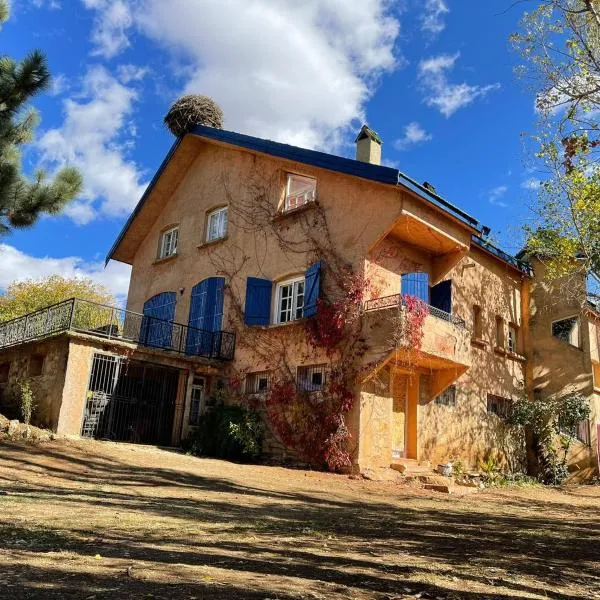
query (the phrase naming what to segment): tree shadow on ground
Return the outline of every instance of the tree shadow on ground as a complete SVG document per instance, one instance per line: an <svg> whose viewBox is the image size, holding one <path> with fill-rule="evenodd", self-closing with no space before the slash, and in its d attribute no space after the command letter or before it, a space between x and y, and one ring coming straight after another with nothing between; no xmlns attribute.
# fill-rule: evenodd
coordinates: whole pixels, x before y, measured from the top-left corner
<svg viewBox="0 0 600 600"><path fill-rule="evenodd" d="M205 476L180 469L140 466L114 458L100 457L70 448L68 454L52 448L0 444L3 460L16 475L43 474L35 483L18 477L6 483L11 496L77 511L77 507L93 507L97 510L134 511L152 517L185 520L212 533L205 539L187 535L176 528L126 530L73 526L67 532L8 526L0 529L0 549L31 554L71 551L84 556L100 555L109 559L149 561L157 565L207 566L246 574L296 578L378 597L394 595L407 582L414 591L439 598L512 598L512 593L495 591L494 587L558 599L590 598L586 590L599 589L597 541L600 537L600 514L588 506L565 519L543 509L543 503L527 504L528 512L523 515L515 499L513 511L486 511L482 505L470 506L468 502L433 500L410 506L411 495L394 488L388 499L337 498L325 490L303 491L262 489L213 475ZM432 575L486 586L486 593L454 592L440 583L421 583L414 580L428 578ZM202 584L170 596L172 588L140 591L170 598L185 598L206 593ZM233 588L226 593L210 588L210 598L265 598ZM81 585L78 574L70 576L65 570L61 586L67 586L63 598L73 597L70 586ZM34 596L37 574L27 581L30 590L28 598L53 596ZM24 566L15 561L7 575L17 577ZM562 593L556 590L558 585L582 592ZM131 594L138 594L138 580L122 585L132 585ZM190 468L200 468L203 461L190 459ZM143 490L151 488L157 495L145 495ZM567 511L568 503L552 508Z"/></svg>

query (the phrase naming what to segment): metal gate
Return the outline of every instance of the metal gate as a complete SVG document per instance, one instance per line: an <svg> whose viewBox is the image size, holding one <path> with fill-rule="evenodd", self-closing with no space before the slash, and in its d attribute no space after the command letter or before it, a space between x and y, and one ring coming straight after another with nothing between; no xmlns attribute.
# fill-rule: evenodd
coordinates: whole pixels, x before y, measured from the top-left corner
<svg viewBox="0 0 600 600"><path fill-rule="evenodd" d="M102 354L94 354L87 395L82 430L83 437L148 444L171 445L171 440L179 376L178 370L151 364L125 360L121 357Z"/></svg>

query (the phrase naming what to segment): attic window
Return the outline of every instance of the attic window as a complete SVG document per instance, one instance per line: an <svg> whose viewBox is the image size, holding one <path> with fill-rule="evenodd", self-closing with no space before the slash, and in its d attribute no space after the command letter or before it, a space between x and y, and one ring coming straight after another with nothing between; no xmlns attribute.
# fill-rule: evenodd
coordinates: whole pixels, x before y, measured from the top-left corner
<svg viewBox="0 0 600 600"><path fill-rule="evenodd" d="M178 227L172 227L162 233L159 250L159 258L161 259L176 255L177 254L178 236Z"/></svg>
<svg viewBox="0 0 600 600"><path fill-rule="evenodd" d="M298 208L308 203L316 200L316 179L304 176L293 174L288 174L286 188L285 192L284 211L290 211Z"/></svg>

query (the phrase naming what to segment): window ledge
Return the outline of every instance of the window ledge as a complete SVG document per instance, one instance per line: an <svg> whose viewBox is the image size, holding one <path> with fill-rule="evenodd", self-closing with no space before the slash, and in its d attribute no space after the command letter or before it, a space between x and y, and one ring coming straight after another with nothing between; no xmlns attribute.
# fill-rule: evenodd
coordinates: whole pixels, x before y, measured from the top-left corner
<svg viewBox="0 0 600 600"><path fill-rule="evenodd" d="M508 353L506 351L504 348L497 346L494 347L494 352L499 355L504 356Z"/></svg>
<svg viewBox="0 0 600 600"><path fill-rule="evenodd" d="M159 258L155 259L152 264L155 265L162 264L170 261L173 260L178 257L178 253L175 253L167 257Z"/></svg>
<svg viewBox="0 0 600 600"><path fill-rule="evenodd" d="M471 340L471 344L482 349L486 349L489 345L489 343L485 340L478 338L472 338Z"/></svg>
<svg viewBox="0 0 600 600"><path fill-rule="evenodd" d="M510 358L519 362L526 362L526 360L527 360L525 356L518 353L512 352L507 352L506 354L508 358Z"/></svg>
<svg viewBox="0 0 600 600"><path fill-rule="evenodd" d="M272 323L266 328L269 329L276 329L284 327L303 324L306 320L305 316L304 318L292 320L284 323Z"/></svg>
<svg viewBox="0 0 600 600"><path fill-rule="evenodd" d="M600 394L600 387L594 386L593 389L594 392L598 394Z"/></svg>
<svg viewBox="0 0 600 600"><path fill-rule="evenodd" d="M217 245L227 240L229 236L225 234L225 236L210 241L206 241L196 246L200 250L206 247L209 247Z"/></svg>
<svg viewBox="0 0 600 600"><path fill-rule="evenodd" d="M304 212L310 210L314 209L318 204L318 200L313 200L297 208L289 210L282 210L278 211L276 215L272 219L272 221L276 221L284 219Z"/></svg>

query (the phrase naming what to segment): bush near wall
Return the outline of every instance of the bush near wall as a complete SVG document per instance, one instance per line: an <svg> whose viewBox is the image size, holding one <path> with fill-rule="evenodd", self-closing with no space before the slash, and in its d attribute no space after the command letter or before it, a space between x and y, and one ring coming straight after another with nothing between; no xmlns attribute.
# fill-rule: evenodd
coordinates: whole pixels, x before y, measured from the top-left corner
<svg viewBox="0 0 600 600"><path fill-rule="evenodd" d="M243 462L255 460L261 456L264 437L264 424L258 412L240 405L227 405L220 403L204 416L199 427L182 444L185 450L195 455L211 457Z"/></svg>

